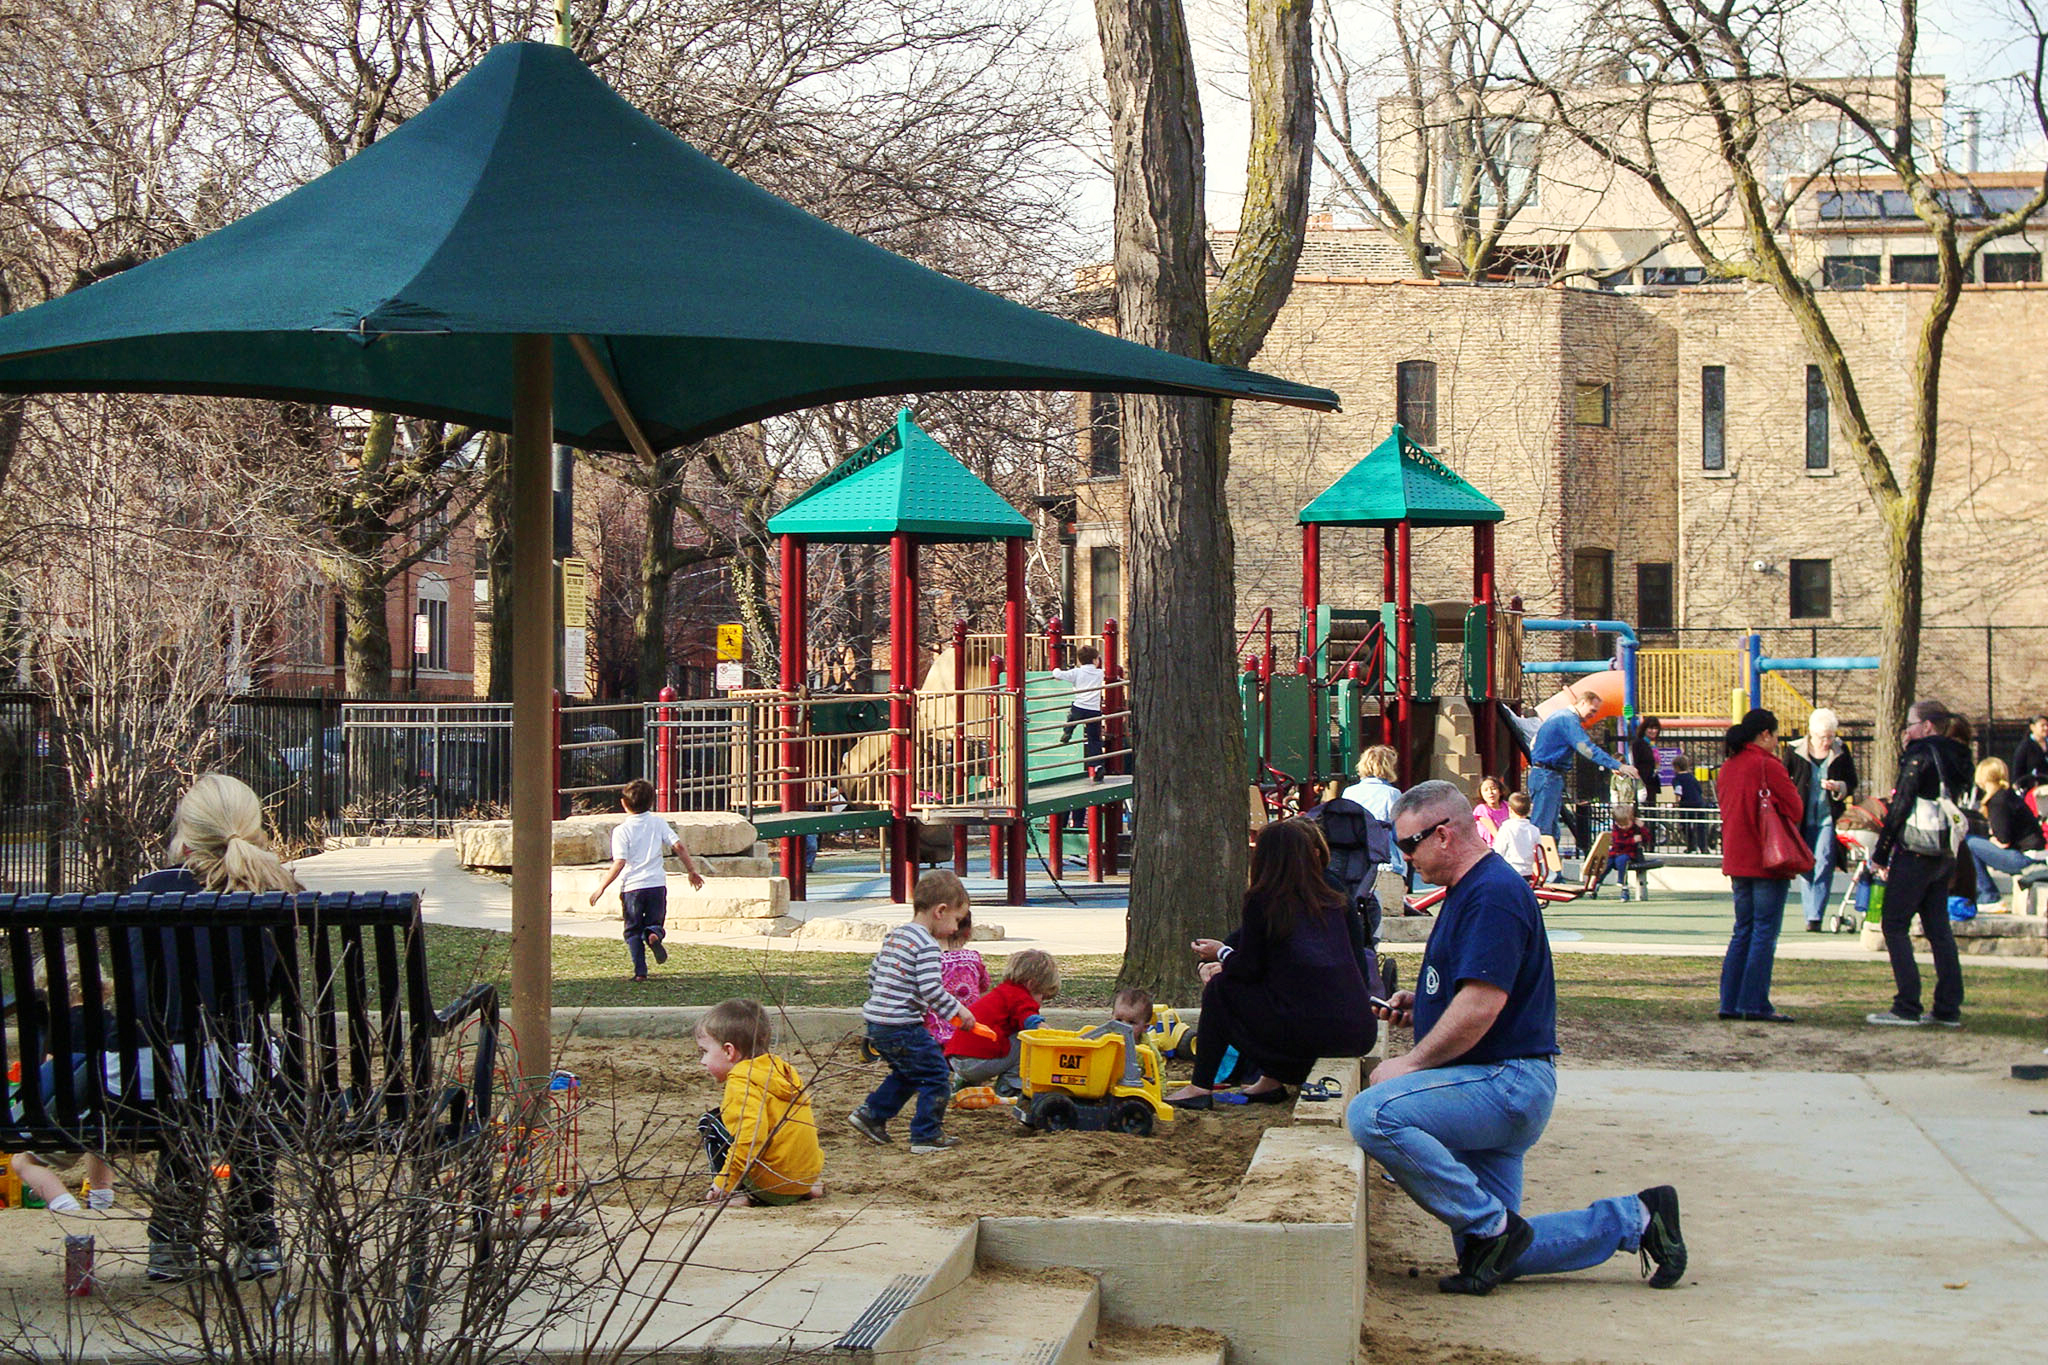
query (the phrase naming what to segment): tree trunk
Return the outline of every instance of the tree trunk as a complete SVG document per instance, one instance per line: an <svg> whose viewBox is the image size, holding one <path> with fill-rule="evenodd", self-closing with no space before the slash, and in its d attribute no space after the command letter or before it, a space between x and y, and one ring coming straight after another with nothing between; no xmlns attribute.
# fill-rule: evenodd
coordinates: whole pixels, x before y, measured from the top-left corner
<svg viewBox="0 0 2048 1365"><path fill-rule="evenodd" d="M640 565L640 599L633 623L638 647L638 695L652 699L667 682L668 665L667 626L671 583L675 572L674 533L680 490L681 460L671 452L658 457L653 469L648 471L647 520Z"/></svg>
<svg viewBox="0 0 2048 1365"><path fill-rule="evenodd" d="M1131 871L1128 935L1122 978L1166 998L1194 998L1197 986L1188 941L1196 936L1219 936L1233 925L1245 883L1245 763L1233 680L1234 558L1213 400L1134 396L1123 407L1125 466L1130 496L1128 630L1136 799L1142 829ZM1115 149L1117 310L1121 335L1168 351L1208 358L1202 127L1196 78L1178 0L1097 0Z"/></svg>
<svg viewBox="0 0 2048 1365"><path fill-rule="evenodd" d="M345 610L347 645L346 654L345 687L350 696L377 696L392 691L392 649L386 609L387 581L378 566L373 563L353 559L345 562L341 587Z"/></svg>

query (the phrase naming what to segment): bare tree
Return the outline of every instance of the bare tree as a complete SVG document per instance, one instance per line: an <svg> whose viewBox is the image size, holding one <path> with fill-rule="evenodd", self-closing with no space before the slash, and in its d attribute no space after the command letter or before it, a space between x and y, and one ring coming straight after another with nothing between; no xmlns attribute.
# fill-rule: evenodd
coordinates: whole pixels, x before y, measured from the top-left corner
<svg viewBox="0 0 2048 1365"><path fill-rule="evenodd" d="M1867 78L1824 80L1804 74L1831 62L1869 61L1853 43L1842 46L1839 13L1815 0L1744 0L1720 6L1629 0L1596 11L1561 63L1528 27L1507 31L1522 83L1542 100L1547 119L1587 151L1644 184L1712 278L1753 281L1775 293L1800 331L1883 526L1885 564L1877 717L1881 729L1902 720L1916 689L1924 596L1922 546L1937 466L1942 359L1961 291L1987 246L2022 232L2048 202L2048 173L2016 202L1991 206L1950 154L1929 104L1935 94L1921 60L1922 17L1916 0L1899 0L1885 11L1890 70ZM1797 241L1798 214L1816 188L1873 173L1895 177L1937 259L1935 284L1916 320L1904 437L1890 441L1864 405L1863 384L1841 344L1827 299ZM2042 97L2048 26L2034 0L2015 0L2024 64L2006 83L2029 140L2048 135L2048 106Z"/></svg>
<svg viewBox="0 0 2048 1365"><path fill-rule="evenodd" d="M1373 30L1380 41L1377 51L1346 41L1333 7L1319 15L1316 33L1318 161L1329 176L1333 194L1386 234L1401 249L1416 277L1432 277L1446 248L1465 278L1480 278L1497 269L1502 239L1518 216L1537 199L1546 130L1531 111L1531 96L1496 74L1506 33L1530 18L1534 0L1503 0L1495 15L1465 0L1383 0L1362 22L1342 21L1342 28Z"/></svg>
<svg viewBox="0 0 2048 1365"><path fill-rule="evenodd" d="M1133 865L1125 980L1183 995L1195 986L1187 941L1238 902L1244 883L1245 758L1234 681L1234 553L1227 499L1230 405L1199 399L1141 396L1125 400L1123 438L1130 497L1130 635L1137 804L1146 830ZM1252 123L1246 198L1235 251L1210 304L1204 207L1203 136L1197 81L1184 18L1177 0L1096 0L1109 100L1116 183L1115 244L1117 316L1120 335L1170 351L1239 366L1254 358L1290 289L1305 227L1314 128L1309 0L1248 0L1246 12Z"/></svg>

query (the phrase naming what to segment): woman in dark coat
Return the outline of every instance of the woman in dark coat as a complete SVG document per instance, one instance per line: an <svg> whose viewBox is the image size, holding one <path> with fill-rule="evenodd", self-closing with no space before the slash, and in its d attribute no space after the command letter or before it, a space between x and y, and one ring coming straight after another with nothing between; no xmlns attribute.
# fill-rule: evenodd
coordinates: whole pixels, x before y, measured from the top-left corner
<svg viewBox="0 0 2048 1365"><path fill-rule="evenodd" d="M1762 851L1762 794L1767 790L1775 807L1797 827L1803 817L1802 797L1778 755L1776 715L1765 709L1752 709L1726 735L1727 756L1717 779L1717 795L1722 815L1722 872L1732 880L1735 924L1724 958L1720 984L1719 1018L1779 1023L1793 1022L1770 1004L1769 991L1790 878L1765 866Z"/></svg>
<svg viewBox="0 0 2048 1365"><path fill-rule="evenodd" d="M1232 1049L1263 1075L1242 1093L1248 1102L1277 1103L1286 1099L1285 1083L1300 1084L1319 1057L1364 1054L1376 1040L1377 1028L1340 896L1324 877L1327 855L1321 835L1304 821L1290 820L1268 825L1257 837L1239 927L1225 940L1199 939L1194 942L1204 986L1193 1083L1167 1098L1181 1108L1209 1108L1225 1051Z"/></svg>

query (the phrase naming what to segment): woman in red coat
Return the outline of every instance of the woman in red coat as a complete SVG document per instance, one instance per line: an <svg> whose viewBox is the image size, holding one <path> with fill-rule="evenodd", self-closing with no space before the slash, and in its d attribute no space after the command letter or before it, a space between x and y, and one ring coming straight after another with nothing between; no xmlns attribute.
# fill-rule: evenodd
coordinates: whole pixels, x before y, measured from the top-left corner
<svg viewBox="0 0 2048 1365"><path fill-rule="evenodd" d="M1726 735L1727 755L1715 785L1722 818L1722 869L1733 885L1735 924L1722 966L1718 1018L1779 1023L1793 1022L1770 1004L1769 996L1775 951L1791 877L1768 872L1762 853L1762 794L1767 790L1775 807L1797 828L1804 812L1802 798L1778 755L1777 717L1766 709L1752 709Z"/></svg>

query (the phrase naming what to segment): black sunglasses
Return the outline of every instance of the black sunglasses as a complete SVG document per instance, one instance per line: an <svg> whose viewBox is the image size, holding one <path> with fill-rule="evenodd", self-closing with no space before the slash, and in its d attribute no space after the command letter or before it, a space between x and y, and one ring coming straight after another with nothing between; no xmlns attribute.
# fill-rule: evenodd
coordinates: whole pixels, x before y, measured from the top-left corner
<svg viewBox="0 0 2048 1365"><path fill-rule="evenodd" d="M1450 823L1451 818L1447 817L1412 835L1394 839L1396 846L1405 855L1412 855L1422 843L1437 831Z"/></svg>

